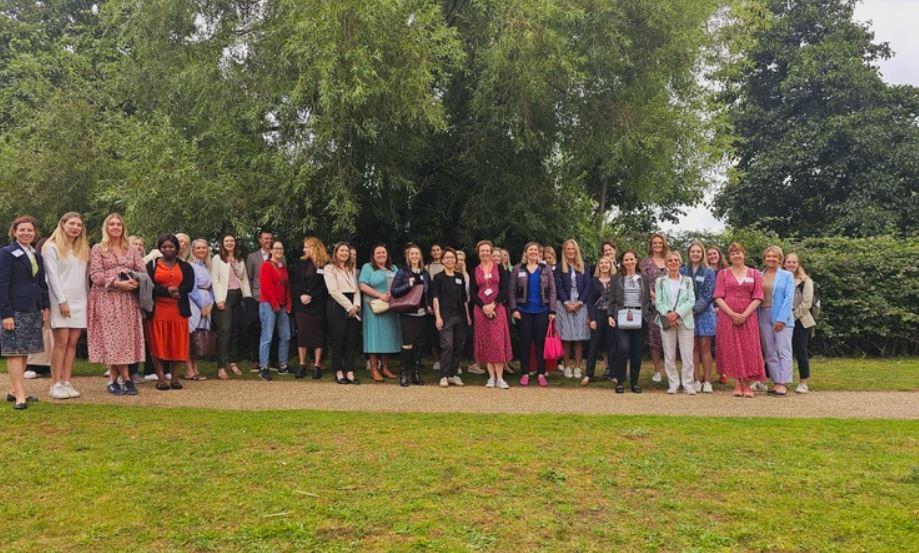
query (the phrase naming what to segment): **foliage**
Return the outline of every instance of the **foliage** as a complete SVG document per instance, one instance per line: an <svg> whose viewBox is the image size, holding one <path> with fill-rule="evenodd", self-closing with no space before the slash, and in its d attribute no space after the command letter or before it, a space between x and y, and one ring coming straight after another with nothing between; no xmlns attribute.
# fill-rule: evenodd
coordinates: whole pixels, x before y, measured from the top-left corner
<svg viewBox="0 0 919 553"><path fill-rule="evenodd" d="M752 14L738 18L737 27L752 33L752 43L734 63L721 69L719 77L724 89L723 99L736 136L734 166L728 182L717 197L716 207L731 225L741 227L755 224L785 236L869 236L885 234L916 235L919 205L919 88L884 84L876 63L893 55L887 43L876 43L868 26L852 19L856 0L768 0L762 25L751 25Z"/></svg>

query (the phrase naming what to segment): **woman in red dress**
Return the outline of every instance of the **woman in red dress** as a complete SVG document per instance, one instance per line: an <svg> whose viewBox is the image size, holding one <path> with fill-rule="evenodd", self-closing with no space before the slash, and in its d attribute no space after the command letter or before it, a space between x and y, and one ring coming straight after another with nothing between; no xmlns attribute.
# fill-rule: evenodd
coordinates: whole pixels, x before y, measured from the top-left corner
<svg viewBox="0 0 919 553"><path fill-rule="evenodd" d="M485 387L507 389L510 388L503 377L505 366L513 357L506 306L507 301L508 273L493 259L493 244L486 239L478 243L476 248L480 263L474 270L470 278L470 297L473 307L474 356L477 363L486 366L489 377Z"/></svg>
<svg viewBox="0 0 919 553"><path fill-rule="evenodd" d="M158 237L157 248L163 254L161 258L151 260L147 265L147 271L154 285L154 310L146 321L147 334L151 356L158 379L157 390L181 389L182 385L178 380L179 371L172 369L170 383L165 382L164 371L164 361L184 362L188 359L190 336L188 329L188 322L191 312L188 294L193 290L195 283L194 269L190 265L177 257L180 247L178 238L172 234L165 234Z"/></svg>
<svg viewBox="0 0 919 553"><path fill-rule="evenodd" d="M716 350L719 368L723 369L725 375L735 379L734 396L753 398L750 382L765 380L764 363L760 342L757 309L764 297L762 278L760 272L745 265L745 250L741 244L735 242L730 245L728 252L730 267L717 273L714 300L718 306L716 336Z"/></svg>

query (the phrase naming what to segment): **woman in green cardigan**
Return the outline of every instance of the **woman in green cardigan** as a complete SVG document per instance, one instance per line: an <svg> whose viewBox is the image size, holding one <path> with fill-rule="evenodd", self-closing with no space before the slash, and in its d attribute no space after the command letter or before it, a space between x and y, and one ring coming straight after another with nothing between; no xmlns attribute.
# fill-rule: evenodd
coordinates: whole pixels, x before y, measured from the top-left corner
<svg viewBox="0 0 919 553"><path fill-rule="evenodd" d="M676 394L681 384L680 375L676 367L676 349L678 343L682 365L682 385L685 394L695 396L693 355L694 339L694 328L693 307L695 303L694 287L691 278L680 274L680 268L683 262L679 251L671 250L666 257L667 274L657 279L655 283L655 306L658 314L656 323L661 327L662 347L664 354L665 367L669 383L668 394Z"/></svg>

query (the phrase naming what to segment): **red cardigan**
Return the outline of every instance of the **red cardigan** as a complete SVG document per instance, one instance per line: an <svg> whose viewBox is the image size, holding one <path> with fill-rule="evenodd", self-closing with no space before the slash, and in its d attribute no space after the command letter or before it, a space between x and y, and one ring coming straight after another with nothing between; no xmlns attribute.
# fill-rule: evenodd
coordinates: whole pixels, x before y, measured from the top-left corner
<svg viewBox="0 0 919 553"><path fill-rule="evenodd" d="M260 293L260 301L270 304L273 310L277 312L283 307L286 312L290 313L292 304L288 272L285 266L279 266L270 260L265 262L261 266L259 275Z"/></svg>

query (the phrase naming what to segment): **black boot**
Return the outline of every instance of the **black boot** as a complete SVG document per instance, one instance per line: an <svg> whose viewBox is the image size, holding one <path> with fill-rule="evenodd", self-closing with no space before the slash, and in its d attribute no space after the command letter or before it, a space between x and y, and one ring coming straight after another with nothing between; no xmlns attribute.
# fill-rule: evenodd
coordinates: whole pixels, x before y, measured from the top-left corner
<svg viewBox="0 0 919 553"><path fill-rule="evenodd" d="M422 363L421 360L421 353L415 350L411 365L412 371L411 380L413 385L422 385L423 383L420 376ZM414 348L417 350L418 348Z"/></svg>
<svg viewBox="0 0 919 553"><path fill-rule="evenodd" d="M401 365L399 373L399 383L401 387L409 387L409 368L404 365Z"/></svg>

